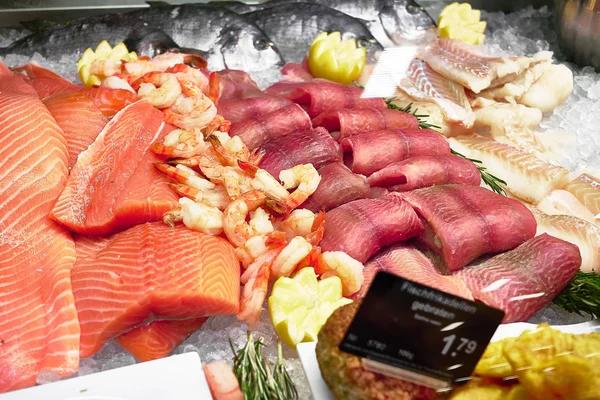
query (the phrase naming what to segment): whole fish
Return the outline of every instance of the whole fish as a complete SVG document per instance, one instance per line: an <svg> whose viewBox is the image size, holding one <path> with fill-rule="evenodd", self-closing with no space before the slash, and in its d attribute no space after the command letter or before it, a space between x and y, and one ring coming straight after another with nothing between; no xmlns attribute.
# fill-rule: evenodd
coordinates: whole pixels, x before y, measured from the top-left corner
<svg viewBox="0 0 600 400"><path fill-rule="evenodd" d="M288 3L276 5L244 14L247 20L257 25L270 37L282 54L286 62L301 62L307 53L312 42L319 33L337 31L341 32L343 39L354 38L361 45L367 47L367 57L372 60L376 51L382 50L382 46L373 36L365 25L359 20L328 7L319 4L299 3Z"/></svg>
<svg viewBox="0 0 600 400"><path fill-rule="evenodd" d="M0 56L17 55L31 57L38 52L45 66L73 79L76 62L87 48L95 48L101 40L107 40L112 44L134 37L133 42L144 45L144 36L138 34L149 27L165 35L150 35L147 39L153 42L154 48L171 47L175 44L179 47L200 50L208 62L208 68L212 70L239 69L246 71L254 78L259 81L275 75L283 65L283 60L278 50L258 27L235 13L220 7L209 6L204 4L192 4L188 5L165 7L154 7L122 14L114 14L83 18L37 32L13 43L9 47L0 49ZM15 63L26 61L17 57ZM165 40L169 43L156 43L161 40ZM16 57L6 59L9 63Z"/></svg>
<svg viewBox="0 0 600 400"><path fill-rule="evenodd" d="M354 18L360 19L367 27L373 35L384 47L388 47L399 44L408 39L414 40L428 32L436 25L422 7L416 4L414 0L362 0L358 1L338 0L270 0L259 4L247 4L237 1L217 1L209 3L219 5L237 13L244 14L264 9L278 5L293 3L310 3L323 5L346 14Z"/></svg>

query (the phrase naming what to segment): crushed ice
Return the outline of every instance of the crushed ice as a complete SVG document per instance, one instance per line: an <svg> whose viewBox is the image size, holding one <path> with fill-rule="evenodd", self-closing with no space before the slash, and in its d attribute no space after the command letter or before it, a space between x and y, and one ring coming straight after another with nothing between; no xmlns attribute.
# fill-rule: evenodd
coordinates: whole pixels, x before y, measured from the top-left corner
<svg viewBox="0 0 600 400"><path fill-rule="evenodd" d="M562 164L571 170L600 166L600 134L596 133L600 122L600 77L591 67L580 68L567 64L574 72L574 90L568 100L543 120L540 129L545 132L556 131L573 132L577 137L577 147L566 156L567 160ZM558 46L553 24L552 11L545 7L536 11L530 7L511 14L482 12L482 18L488 22L486 49L490 54L531 54L543 50L552 50L558 62L564 62L564 55ZM236 349L246 343L247 326L237 321L235 317L214 317L176 349L175 353L196 351L204 362L224 360L232 364L232 355L227 338L231 338ZM92 358L82 359L78 376L134 364L136 360L112 340ZM285 348L284 354L286 366L297 385L301 399L310 399L311 395L302 368L295 351ZM530 322L548 322L552 324L570 324L584 321L589 319L566 312L551 304L538 313ZM263 313L255 335L265 337L265 351L272 363L276 360L276 334L269 320L268 311ZM71 62L66 60L55 63L49 63L37 54L32 59L72 80L76 81L76 71ZM21 30L0 29L0 47L4 47L26 34ZM20 65L30 60L27 56L9 55L3 61L10 66Z"/></svg>

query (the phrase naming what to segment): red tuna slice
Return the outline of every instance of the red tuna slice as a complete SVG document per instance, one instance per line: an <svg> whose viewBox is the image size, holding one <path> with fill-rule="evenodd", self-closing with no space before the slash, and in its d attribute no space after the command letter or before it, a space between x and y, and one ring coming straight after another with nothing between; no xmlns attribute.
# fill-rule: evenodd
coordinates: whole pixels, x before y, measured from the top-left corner
<svg viewBox="0 0 600 400"><path fill-rule="evenodd" d="M219 102L223 100L236 99L242 98L262 96L263 93L258 86L246 72L239 70L228 70L219 71L218 74L221 84L221 93L219 98Z"/></svg>
<svg viewBox="0 0 600 400"><path fill-rule="evenodd" d="M328 211L349 202L367 197L369 190L365 177L353 173L345 166L341 163L335 162L322 167L318 170L321 180L317 189L301 206L314 212L318 212L322 210Z"/></svg>
<svg viewBox="0 0 600 400"><path fill-rule="evenodd" d="M281 70L283 76L282 80L290 82L307 82L313 80L314 78L308 69L308 65L301 64L295 63L286 63Z"/></svg>
<svg viewBox="0 0 600 400"><path fill-rule="evenodd" d="M389 192L390 191L386 188L380 187L370 187L369 192L366 197L374 199L375 198L379 198L384 196L388 194Z"/></svg>
<svg viewBox="0 0 600 400"><path fill-rule="evenodd" d="M404 193L392 193L391 196L400 196L413 206L425 225L425 229L418 239L441 257L448 271L457 271L478 257L490 253L497 253L513 249L534 236L536 231L536 222L532 213L521 202L497 194L482 187L466 185L440 185Z"/></svg>
<svg viewBox="0 0 600 400"><path fill-rule="evenodd" d="M208 317L185 320L173 320L155 321L131 330L122 334L115 339L119 344L122 347L140 361L149 361L169 356L173 351L177 347L193 333L200 329Z"/></svg>
<svg viewBox="0 0 600 400"><path fill-rule="evenodd" d="M410 205L396 196L387 196L379 199L366 199L358 200L345 204L327 212L325 220L325 231L320 246L323 251L343 251L353 258L363 263L385 246L410 239L420 234L423 230L423 225Z"/></svg>
<svg viewBox="0 0 600 400"><path fill-rule="evenodd" d="M69 155L68 162L69 170L75 165L78 155L87 149L93 142L109 121L94 103L93 100L84 94L76 92L69 93L58 93L44 99L43 102L63 131L66 142Z"/></svg>
<svg viewBox="0 0 600 400"><path fill-rule="evenodd" d="M67 151L62 132L40 100L35 90L20 77L14 74L0 61L0 113L2 120L0 127L0 344L0 393L35 385L37 379L56 378L68 376L76 372L79 365L79 325L69 278L75 258L75 248L69 232L47 217L67 180Z"/></svg>
<svg viewBox="0 0 600 400"><path fill-rule="evenodd" d="M117 337L116 341L126 350L140 361L146 361L166 357L190 335L201 327L207 318L203 317L198 319L178 320L168 320L154 321L128 331ZM113 242L113 236L94 237L74 235L76 255L79 264L84 260L96 259L101 252Z"/></svg>
<svg viewBox="0 0 600 400"><path fill-rule="evenodd" d="M447 140L440 134L430 130L420 129L422 130L390 130L372 131L352 136L342 139L341 146L344 153L344 161L354 173L369 175L393 163L401 161L413 156L428 155L434 156L450 154L450 147Z"/></svg>
<svg viewBox="0 0 600 400"><path fill-rule="evenodd" d="M170 319L175 320L196 319L212 315L228 315L237 313L239 306L239 263L231 245L224 239L190 230L181 225L171 229L161 222L138 225L126 231L118 233L108 238L101 238L103 248L93 257L78 257L70 276L81 328L81 357L92 356L110 339L144 323L151 319Z"/></svg>
<svg viewBox="0 0 600 400"><path fill-rule="evenodd" d="M324 128L317 128L311 130L296 132L271 140L261 147L267 152L260 162L260 167L266 170L277 179L281 171L295 166L301 164L312 164L317 169L331 162L340 162L342 158L341 150L338 144Z"/></svg>
<svg viewBox="0 0 600 400"><path fill-rule="evenodd" d="M274 96L265 95L261 96L248 98L233 98L219 102L218 109L218 113L233 124L249 119L263 116L264 115L280 109L294 103L290 100L282 97Z"/></svg>
<svg viewBox="0 0 600 400"><path fill-rule="evenodd" d="M359 88L346 86L322 79L315 79L309 82L279 82L266 89L264 93L285 97L297 103L306 109L311 118L314 118L325 111L349 108L368 108L387 109L385 102L379 98L361 98L363 90Z"/></svg>
<svg viewBox="0 0 600 400"><path fill-rule="evenodd" d="M171 128L162 121L164 115L146 101L140 101L123 109L109 122L91 146L81 154L71 172L68 183L51 212L51 217L76 233L92 235L103 235L127 228L140 223L161 220L164 213L178 206L178 198L168 185L168 180L152 166L158 160L149 149L152 143L162 139Z"/></svg>
<svg viewBox="0 0 600 400"><path fill-rule="evenodd" d="M466 267L454 275L464 281L473 294L474 298L488 305L505 311L504 323L527 321L543 307L559 294L575 275L581 266L581 256L577 246L546 234L542 234L528 241L511 251L493 257L478 265Z"/></svg>
<svg viewBox="0 0 600 400"><path fill-rule="evenodd" d="M368 181L369 185L377 187L387 187L394 191L407 191L436 185L449 184L462 184L479 186L481 181L480 172L473 162L458 156L450 154L451 155L425 156L414 156L402 161L391 164L369 176Z"/></svg>
<svg viewBox="0 0 600 400"><path fill-rule="evenodd" d="M462 280L456 277L442 275L440 271L436 268L430 259L412 245L402 243L394 245L383 250L368 261L363 271L365 280L361 290L353 296L356 300L362 298L367 292L377 272L384 271L451 294L471 300L473 299L471 293Z"/></svg>
<svg viewBox="0 0 600 400"><path fill-rule="evenodd" d="M313 126L318 127L323 127L329 131L339 141L349 136L375 130L398 129L408 129L413 130L418 129L419 125L418 120L412 115L398 110L371 108L360 108L356 109L331 110L323 113L313 119Z"/></svg>
<svg viewBox="0 0 600 400"><path fill-rule="evenodd" d="M25 77L27 82L35 89L40 99L44 99L49 96L58 93L63 93L75 91L83 89L81 86L76 85L50 70L43 68L33 61L24 65L14 68L13 71Z"/></svg>
<svg viewBox="0 0 600 400"><path fill-rule="evenodd" d="M272 139L285 136L291 132L311 130L312 126L311 121L308 115L301 107L296 104L291 104L268 114L256 117L232 124L230 131L230 136L239 136L246 146L251 150L261 146Z"/></svg>

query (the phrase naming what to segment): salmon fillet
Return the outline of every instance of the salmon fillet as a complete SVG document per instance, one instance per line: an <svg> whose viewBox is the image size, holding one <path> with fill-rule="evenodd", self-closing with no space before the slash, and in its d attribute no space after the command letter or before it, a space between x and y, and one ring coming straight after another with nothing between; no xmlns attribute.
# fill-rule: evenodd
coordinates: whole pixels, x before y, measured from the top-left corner
<svg viewBox="0 0 600 400"><path fill-rule="evenodd" d="M67 145L68 155L68 166L70 170L75 165L78 155L87 149L93 142L109 121L94 103L92 99L81 93L73 92L75 93L59 93L44 99L43 102L63 131Z"/></svg>
<svg viewBox="0 0 600 400"><path fill-rule="evenodd" d="M208 318L203 316L202 318L183 320L171 320L155 321L128 331L117 337L116 341L126 350L141 361L148 361L168 356L178 346L190 335L201 327ZM95 259L102 250L112 242L112 236L94 237L90 237L75 235L74 237L77 256L78 261L86 259Z"/></svg>
<svg viewBox="0 0 600 400"><path fill-rule="evenodd" d="M163 138L170 128L166 129L162 113L146 101L140 101L125 108L112 119L89 148L81 154L71 172L68 183L51 212L51 217L76 233L92 235L104 235L142 223L161 220L164 213L178 206L178 197L168 186L167 180L152 165L159 160L149 150L151 144Z"/></svg>
<svg viewBox="0 0 600 400"><path fill-rule="evenodd" d="M105 247L92 257L79 257L72 271L72 285L81 326L81 357L92 356L110 339L152 320L161 319L183 320L200 318L205 316L237 313L239 306L239 263L231 245L223 239L193 231L181 226L170 228L161 222L154 222L135 226L128 230L103 239Z"/></svg>
<svg viewBox="0 0 600 400"><path fill-rule="evenodd" d="M73 374L79 366L79 325L70 282L70 270L75 259L74 245L69 233L50 219L48 215L67 180L67 151L62 132L33 89L21 77L14 75L0 61L0 175L0 295L0 393L34 385L38 377L63 377Z"/></svg>

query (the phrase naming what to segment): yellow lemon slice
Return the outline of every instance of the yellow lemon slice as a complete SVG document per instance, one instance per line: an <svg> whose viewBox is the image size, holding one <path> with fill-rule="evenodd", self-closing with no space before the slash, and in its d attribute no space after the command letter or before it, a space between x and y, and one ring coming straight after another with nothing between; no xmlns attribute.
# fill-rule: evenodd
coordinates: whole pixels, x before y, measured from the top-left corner
<svg viewBox="0 0 600 400"><path fill-rule="evenodd" d="M341 280L336 276L331 277L318 281L314 269L309 267L301 269L293 278L281 277L276 281L268 301L269 312L276 331L281 340L287 345L293 348L301 342L315 341L320 330L334 310L349 303L353 301L343 297Z"/></svg>
<svg viewBox="0 0 600 400"><path fill-rule="evenodd" d="M308 62L310 70L313 76L326 79L346 85L348 85L358 78L366 63L366 49L363 47L357 47L355 39L342 40L340 32L335 32L331 33L323 32L317 36L311 45L308 57Z"/></svg>
<svg viewBox="0 0 600 400"><path fill-rule="evenodd" d="M471 5L467 3L460 4L456 2L445 7L438 18L438 29L440 38L446 38L457 39L470 44L482 44L485 38L486 22L480 20L481 13L480 10L472 9Z"/></svg>
<svg viewBox="0 0 600 400"><path fill-rule="evenodd" d="M80 79L84 86L89 87L100 85L107 76L100 74L91 74L91 67L95 60L104 60L108 62L119 63L123 61L133 61L138 59L136 52L130 52L125 45L121 42L113 47L105 40L98 44L98 45L94 51L90 48L86 49L77 63L77 66Z"/></svg>

